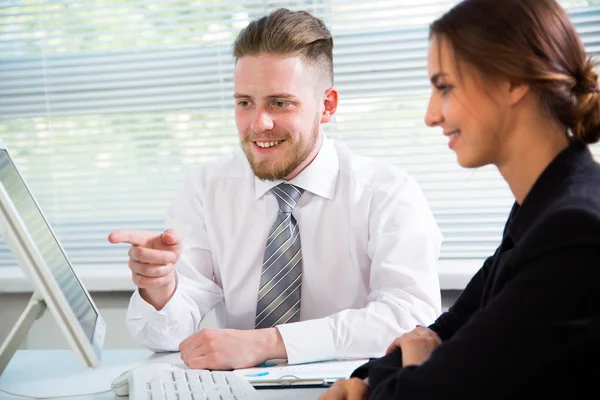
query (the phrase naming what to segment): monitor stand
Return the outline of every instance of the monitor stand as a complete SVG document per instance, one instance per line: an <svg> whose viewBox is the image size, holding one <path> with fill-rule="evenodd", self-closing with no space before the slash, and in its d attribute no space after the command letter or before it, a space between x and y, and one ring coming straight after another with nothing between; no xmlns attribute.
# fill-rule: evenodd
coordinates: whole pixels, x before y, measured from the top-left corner
<svg viewBox="0 0 600 400"><path fill-rule="evenodd" d="M19 348L29 331L33 323L43 315L46 308L46 304L40 295L35 290L23 312L0 348L0 376L2 374L14 354Z"/></svg>

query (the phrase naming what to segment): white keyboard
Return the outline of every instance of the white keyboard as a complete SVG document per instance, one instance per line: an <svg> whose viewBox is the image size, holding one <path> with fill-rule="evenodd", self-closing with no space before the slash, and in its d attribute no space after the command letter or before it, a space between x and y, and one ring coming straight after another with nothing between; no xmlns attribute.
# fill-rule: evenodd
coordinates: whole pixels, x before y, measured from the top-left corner
<svg viewBox="0 0 600 400"><path fill-rule="evenodd" d="M250 400L261 399L257 390L241 376L229 371L213 371L188 369L185 365L156 363L145 365L132 370L129 377L129 398L135 400Z"/></svg>

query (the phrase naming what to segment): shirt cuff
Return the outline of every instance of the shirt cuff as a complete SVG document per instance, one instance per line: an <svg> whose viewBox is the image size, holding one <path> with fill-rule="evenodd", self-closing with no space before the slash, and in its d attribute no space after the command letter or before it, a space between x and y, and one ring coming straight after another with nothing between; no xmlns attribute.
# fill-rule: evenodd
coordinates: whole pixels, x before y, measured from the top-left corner
<svg viewBox="0 0 600 400"><path fill-rule="evenodd" d="M333 359L336 357L336 348L331 327L328 320L324 318L280 325L276 327L281 335L287 354L288 364L296 364Z"/></svg>
<svg viewBox="0 0 600 400"><path fill-rule="evenodd" d="M173 325L177 322L180 311L179 310L185 309L184 301L178 288L176 288L174 294L164 307L160 311L156 310L153 306L144 300L139 292L139 288L137 288L134 293L130 301L129 310L135 310L135 315L131 315L132 318L140 318L151 323L155 330L159 330L164 327L166 328Z"/></svg>

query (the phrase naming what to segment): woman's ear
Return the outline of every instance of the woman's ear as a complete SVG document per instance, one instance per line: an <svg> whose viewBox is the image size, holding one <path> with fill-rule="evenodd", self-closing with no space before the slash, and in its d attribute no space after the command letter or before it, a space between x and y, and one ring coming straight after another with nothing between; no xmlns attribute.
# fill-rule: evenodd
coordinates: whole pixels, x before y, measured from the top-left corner
<svg viewBox="0 0 600 400"><path fill-rule="evenodd" d="M518 103L526 96L530 89L530 85L520 82L510 82L508 89L509 101L512 106Z"/></svg>

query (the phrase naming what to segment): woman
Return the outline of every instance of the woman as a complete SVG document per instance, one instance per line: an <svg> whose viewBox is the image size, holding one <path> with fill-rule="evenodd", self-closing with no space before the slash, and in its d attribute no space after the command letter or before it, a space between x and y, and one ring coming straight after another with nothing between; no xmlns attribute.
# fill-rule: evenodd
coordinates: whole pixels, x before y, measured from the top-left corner
<svg viewBox="0 0 600 400"><path fill-rule="evenodd" d="M419 327L397 339L388 350L388 355L365 365L354 372L352 379L339 381L321 396L321 400L344 399L521 399L577 398L579 393L596 392L600 374L600 167L593 159L587 145L598 141L600 133L600 95L593 61L586 59L583 46L564 10L553 0L467 0L460 3L431 25L428 69L433 89L425 120L430 127L441 127L461 166L471 168L494 164L508 184L515 198L500 246L475 275L454 305L429 327Z"/></svg>

